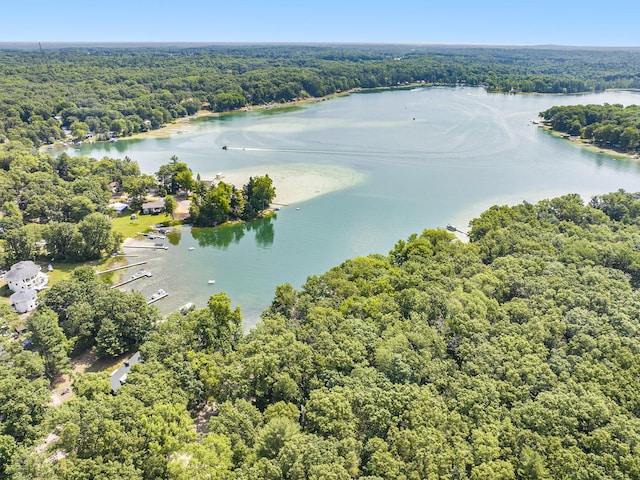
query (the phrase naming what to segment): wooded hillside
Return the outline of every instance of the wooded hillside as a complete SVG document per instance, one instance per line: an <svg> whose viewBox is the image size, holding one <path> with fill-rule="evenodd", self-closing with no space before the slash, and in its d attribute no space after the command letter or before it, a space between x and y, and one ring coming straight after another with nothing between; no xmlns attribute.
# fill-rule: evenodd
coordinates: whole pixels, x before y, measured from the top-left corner
<svg viewBox="0 0 640 480"><path fill-rule="evenodd" d="M279 286L262 322L244 337L240 332L240 313L223 293L211 297L208 307L185 315L173 314L150 334L140 350L146 363L136 366L116 395L110 394L106 374L84 374L77 379L78 398L36 420L42 436L54 429L60 437L42 457L58 451L60 461L38 460L31 446L20 447L7 469L16 478L96 478L379 479L640 478L640 298L638 291L640 260L640 196L622 191L596 197L586 206L577 195L510 207L493 207L473 221L469 244L460 242L446 231L429 230L399 242L387 256L377 255L352 259L320 276L312 276L299 291L288 285ZM215 413L196 434L192 417L207 410ZM2 418L5 435L11 435L5 414Z"/></svg>

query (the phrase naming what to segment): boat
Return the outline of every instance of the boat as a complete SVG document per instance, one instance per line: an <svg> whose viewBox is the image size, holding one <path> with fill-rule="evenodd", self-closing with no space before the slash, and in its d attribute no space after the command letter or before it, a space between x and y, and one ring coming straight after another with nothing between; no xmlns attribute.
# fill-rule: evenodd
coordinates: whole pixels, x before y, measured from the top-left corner
<svg viewBox="0 0 640 480"><path fill-rule="evenodd" d="M185 314L194 307L195 307L195 304L192 302L188 302L179 308L178 311L183 314Z"/></svg>
<svg viewBox="0 0 640 480"><path fill-rule="evenodd" d="M208 281L208 284L215 284L216 281L212 279Z"/></svg>
<svg viewBox="0 0 640 480"><path fill-rule="evenodd" d="M454 226L450 224L449 223L446 227L447 230L450 231L454 232L457 231L457 228Z"/></svg>
<svg viewBox="0 0 640 480"><path fill-rule="evenodd" d="M189 247L188 249L189 251L193 251L195 247Z"/></svg>
<svg viewBox="0 0 640 480"><path fill-rule="evenodd" d="M228 150L228 149L227 145L225 145L221 148L224 150Z"/></svg>
<svg viewBox="0 0 640 480"><path fill-rule="evenodd" d="M163 289L159 289L153 294L147 302L148 306L149 305L169 295Z"/></svg>
<svg viewBox="0 0 640 480"><path fill-rule="evenodd" d="M158 289L151 297L151 299L158 299L162 297L163 296L167 295L165 291L162 289Z"/></svg>

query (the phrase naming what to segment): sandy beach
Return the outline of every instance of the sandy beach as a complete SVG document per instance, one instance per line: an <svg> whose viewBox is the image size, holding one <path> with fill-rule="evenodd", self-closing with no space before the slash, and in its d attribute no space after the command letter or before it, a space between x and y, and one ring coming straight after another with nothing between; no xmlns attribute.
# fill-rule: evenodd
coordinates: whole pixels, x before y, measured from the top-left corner
<svg viewBox="0 0 640 480"><path fill-rule="evenodd" d="M276 103L261 105L251 105L233 111L220 113L207 110L201 110L193 115L179 118L170 123L164 125L160 128L138 133L127 137L122 137L122 140L152 138L161 138L177 134L186 133L194 129L198 123L192 123L195 119L214 116L218 116L245 111L246 112L254 110L274 109L283 108L325 101L335 97L348 95L351 91L332 94L324 97L313 97L282 103ZM353 91L358 91L358 89L354 89Z"/></svg>
<svg viewBox="0 0 640 480"><path fill-rule="evenodd" d="M276 164L251 167L223 172L222 180L239 188L246 184L250 177L261 176L268 174L271 179L276 190L276 197L273 204L284 205L292 205L331 192L349 187L364 181L365 175L350 168L333 165L300 164ZM202 179L211 180L215 179L215 174L203 174Z"/></svg>

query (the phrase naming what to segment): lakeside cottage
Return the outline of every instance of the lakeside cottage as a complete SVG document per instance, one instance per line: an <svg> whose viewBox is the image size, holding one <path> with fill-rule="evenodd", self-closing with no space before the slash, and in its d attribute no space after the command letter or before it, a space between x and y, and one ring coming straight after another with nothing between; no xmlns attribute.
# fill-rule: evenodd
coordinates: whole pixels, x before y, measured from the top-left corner
<svg viewBox="0 0 640 480"><path fill-rule="evenodd" d="M142 362L140 352L136 352L134 355L127 360L125 360L124 364L110 375L111 389L112 393L116 393L119 388L126 383L127 376L130 371L132 366Z"/></svg>
<svg viewBox="0 0 640 480"><path fill-rule="evenodd" d="M164 199L160 199L152 202L142 203L142 214L158 214L164 211L165 203Z"/></svg>
<svg viewBox="0 0 640 480"><path fill-rule="evenodd" d="M41 267L37 265L32 261L22 261L13 265L9 271L4 276L10 290L16 292L32 289L38 291L44 289L48 282L48 276L41 271Z"/></svg>

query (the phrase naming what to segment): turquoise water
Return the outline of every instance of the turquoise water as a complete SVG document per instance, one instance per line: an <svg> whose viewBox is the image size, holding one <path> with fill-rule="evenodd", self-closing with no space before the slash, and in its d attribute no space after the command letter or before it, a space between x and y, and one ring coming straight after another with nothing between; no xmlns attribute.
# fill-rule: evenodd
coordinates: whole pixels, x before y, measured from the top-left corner
<svg viewBox="0 0 640 480"><path fill-rule="evenodd" d="M186 131L168 138L121 141L116 143L88 145L71 151L99 158L128 156L139 163L143 172L153 173L174 154L203 176L258 165L268 174L270 164L310 164L348 167L363 174L364 182L280 210L276 217L245 225L193 231L187 228L172 238L169 250L151 253L135 251L139 259L148 256L154 277L134 286L147 295L162 287L170 296L156 304L167 312L191 301L203 307L211 293L225 291L242 310L246 328L253 326L270 302L277 285L288 282L298 288L309 275L321 273L353 256L388 252L398 240L427 228L439 228L451 222L464 230L470 219L492 204L531 202L567 193L580 193L587 201L591 195L622 189L640 191L640 165L632 161L623 161L583 150L532 125L539 112L555 105L585 103L640 103L640 96L626 91L578 96L514 96L488 94L477 88L422 88L369 94L355 94L275 114L254 112L204 119ZM223 145L234 147L223 151Z"/></svg>

